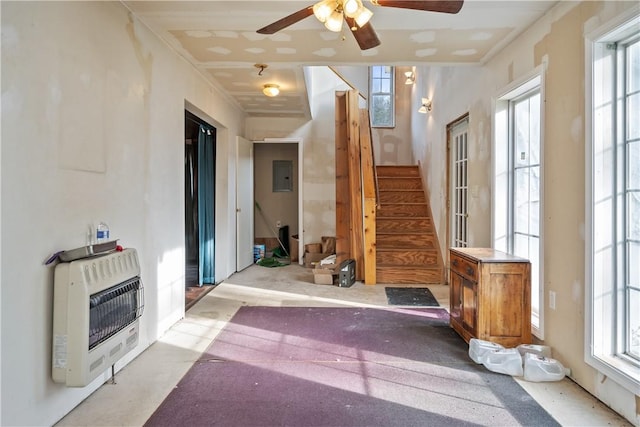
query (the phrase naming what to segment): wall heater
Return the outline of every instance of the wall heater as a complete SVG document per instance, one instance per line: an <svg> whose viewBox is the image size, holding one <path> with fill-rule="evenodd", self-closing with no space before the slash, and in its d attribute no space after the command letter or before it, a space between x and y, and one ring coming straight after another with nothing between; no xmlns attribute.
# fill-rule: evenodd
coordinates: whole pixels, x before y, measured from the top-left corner
<svg viewBox="0 0 640 427"><path fill-rule="evenodd" d="M143 287L141 282L139 261L135 249L126 249L121 251L58 264L55 269L54 281L53 328L52 353L52 377L55 382L65 384L72 387L84 387L103 373L138 344L139 332L139 319L142 314L144 303Z"/></svg>

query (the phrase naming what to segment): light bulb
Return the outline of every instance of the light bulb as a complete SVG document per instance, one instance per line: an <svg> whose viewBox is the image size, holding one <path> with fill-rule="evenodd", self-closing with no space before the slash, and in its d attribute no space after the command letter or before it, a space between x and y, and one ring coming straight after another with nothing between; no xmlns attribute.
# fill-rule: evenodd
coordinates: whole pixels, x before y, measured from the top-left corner
<svg viewBox="0 0 640 427"><path fill-rule="evenodd" d="M313 12L316 17L320 22L325 23L326 21L335 9L331 3L334 3L330 0L323 0L313 5Z"/></svg>
<svg viewBox="0 0 640 427"><path fill-rule="evenodd" d="M263 92L266 96L273 97L277 96L279 93L279 86L275 84L265 84L263 90Z"/></svg>
<svg viewBox="0 0 640 427"><path fill-rule="evenodd" d="M350 18L355 18L356 15L361 6L361 3L357 0L346 0L343 4L343 10L345 15Z"/></svg>
<svg viewBox="0 0 640 427"><path fill-rule="evenodd" d="M372 12L363 6L359 9L359 10L356 17L355 16L355 20L359 27L363 27L371 18L373 14Z"/></svg>
<svg viewBox="0 0 640 427"><path fill-rule="evenodd" d="M340 32L342 28L343 24L343 20L344 18L342 12L334 11L325 22L325 27L329 30L335 32Z"/></svg>

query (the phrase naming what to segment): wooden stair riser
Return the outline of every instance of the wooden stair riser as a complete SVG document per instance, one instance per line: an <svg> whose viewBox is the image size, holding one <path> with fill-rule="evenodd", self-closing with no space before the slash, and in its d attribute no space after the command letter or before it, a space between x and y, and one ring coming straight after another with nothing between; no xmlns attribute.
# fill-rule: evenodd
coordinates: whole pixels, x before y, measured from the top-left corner
<svg viewBox="0 0 640 427"><path fill-rule="evenodd" d="M431 230L431 218L409 218L405 219L391 218L378 218L376 222L376 231L379 233L401 233L424 232Z"/></svg>
<svg viewBox="0 0 640 427"><path fill-rule="evenodd" d="M428 205L423 203L418 203L416 204L381 204L377 211L376 215L379 217L427 217L429 213Z"/></svg>
<svg viewBox="0 0 640 427"><path fill-rule="evenodd" d="M376 166L376 173L378 178L383 177L420 177L418 166Z"/></svg>
<svg viewBox="0 0 640 427"><path fill-rule="evenodd" d="M377 234L376 239L376 247L379 249L396 249L400 248L413 249L436 249L434 234L426 232L419 234Z"/></svg>
<svg viewBox="0 0 640 427"><path fill-rule="evenodd" d="M378 267L376 270L376 281L380 284L438 284L442 283L442 277L441 268L416 268L384 267Z"/></svg>
<svg viewBox="0 0 640 427"><path fill-rule="evenodd" d="M378 181L378 188L381 190L422 190L422 183L420 177L380 177Z"/></svg>
<svg viewBox="0 0 640 427"><path fill-rule="evenodd" d="M395 203L426 203L426 199L423 190L392 190L390 191L379 191L379 201L382 205L386 204Z"/></svg>
<svg viewBox="0 0 640 427"><path fill-rule="evenodd" d="M393 266L415 266L422 267L432 265L437 265L437 253L433 250L384 250L378 249L376 255L376 262L378 266L390 265Z"/></svg>

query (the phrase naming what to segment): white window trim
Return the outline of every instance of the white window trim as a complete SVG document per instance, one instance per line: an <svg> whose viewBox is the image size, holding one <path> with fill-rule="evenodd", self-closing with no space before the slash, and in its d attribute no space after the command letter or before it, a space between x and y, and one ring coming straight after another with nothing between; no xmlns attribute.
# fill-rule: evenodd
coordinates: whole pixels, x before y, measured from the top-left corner
<svg viewBox="0 0 640 427"><path fill-rule="evenodd" d="M636 395L640 395L640 368L621 358L603 354L598 354L594 351L595 343L593 332L594 291L592 266L594 262L593 253L594 244L593 219L593 143L593 91L593 62L595 46L606 41L609 37L613 40L618 39L623 32L639 25L640 21L640 7L633 7L620 15L597 28L585 34L585 148L585 316L585 341L584 354L585 362L604 375Z"/></svg>
<svg viewBox="0 0 640 427"><path fill-rule="evenodd" d="M389 125L377 125L372 122L371 125L372 128L383 129L394 129L396 126L396 79L397 67L393 66L378 64L380 65L373 65L369 67L369 79L368 83L369 89L369 102L373 102L374 94L384 94L384 92L373 92L373 78L371 70L373 66L379 66L383 67L387 66L391 68L392 72L390 74L390 95L392 110L391 115L392 123ZM370 112L372 111L371 105L369 108Z"/></svg>
<svg viewBox="0 0 640 427"><path fill-rule="evenodd" d="M492 166L492 192L495 196L493 199L491 229L492 241L495 249L506 251L506 242L502 240L502 236L497 236L496 227L496 211L503 208L497 204L500 203L496 190L497 184L496 153L500 152L509 144L508 137L504 140L503 135L508 135L508 120L502 120L498 117L501 112L507 112L509 100L534 88L539 87L541 103L540 108L540 216L539 232L540 234L539 257L539 326L535 327L532 322L531 333L539 339L544 340L545 311L544 260L545 233L544 229L545 189L545 165L544 158L545 136L545 74L547 67L547 58L545 57L540 65L519 79L514 81L499 92L493 99L493 108L492 139L493 143Z"/></svg>

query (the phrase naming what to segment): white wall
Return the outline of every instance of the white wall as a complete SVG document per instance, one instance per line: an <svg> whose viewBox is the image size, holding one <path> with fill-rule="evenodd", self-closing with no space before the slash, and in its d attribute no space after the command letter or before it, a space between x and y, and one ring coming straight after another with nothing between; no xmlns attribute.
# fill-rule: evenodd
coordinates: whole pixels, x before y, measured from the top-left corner
<svg viewBox="0 0 640 427"><path fill-rule="evenodd" d="M469 210L470 245L475 246L491 246L491 120L493 104L497 95L511 83L532 72L537 65L548 64L545 75L544 170L544 210L543 214L544 284L546 291L556 291L556 309L550 310L545 297L545 344L551 346L554 357L570 368L575 381L632 422L638 425L637 396L599 373L584 362L585 301L584 296L585 247L584 236L585 206L585 144L584 135L585 113L585 81L584 34L585 26L605 22L630 7L636 6L638 2L600 1L562 2L481 68L419 67L416 82L433 100L433 111L424 124L417 120L412 123L414 155L424 165L444 165L446 161L446 125L462 115L469 112L469 184L477 187L477 197L470 199ZM446 241L443 234L446 227L445 208L445 177L440 170L428 168L425 173L440 242ZM417 93L413 105L420 105Z"/></svg>
<svg viewBox="0 0 640 427"><path fill-rule="evenodd" d="M131 17L119 2L2 2L2 112L1 313L1 425L52 425L103 383L103 376L84 388L67 388L51 381L51 334L53 269L43 266L43 260L54 251L84 246L88 224L104 219L121 245L138 249L145 288L145 306L138 354L184 314L184 249L183 152L185 100L195 106L218 127L216 245L227 248L217 255L216 279L222 280L235 271L235 250L227 250L235 244L235 196L228 188L236 188L233 167L235 137L243 131L243 116L183 60Z"/></svg>

